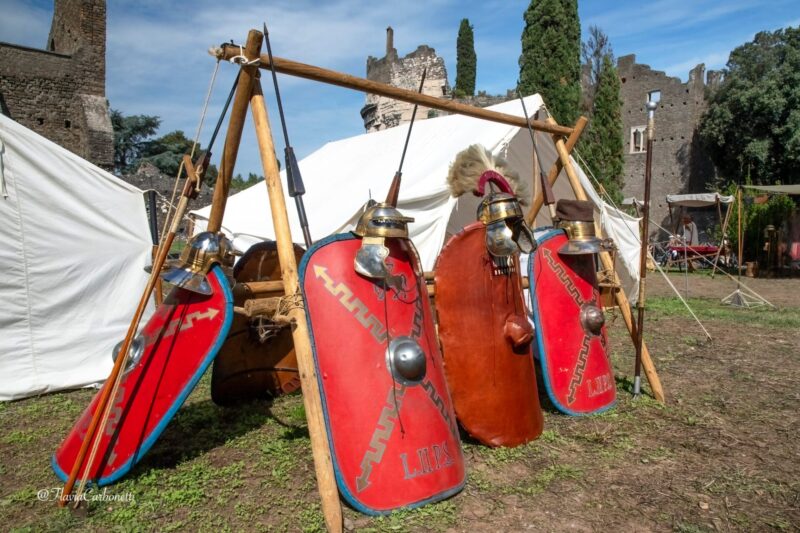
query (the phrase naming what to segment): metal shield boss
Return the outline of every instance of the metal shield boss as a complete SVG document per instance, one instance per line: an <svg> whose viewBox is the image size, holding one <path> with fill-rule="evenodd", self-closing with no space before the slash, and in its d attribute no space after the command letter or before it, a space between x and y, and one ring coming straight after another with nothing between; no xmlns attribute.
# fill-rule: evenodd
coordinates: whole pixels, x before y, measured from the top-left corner
<svg viewBox="0 0 800 533"><path fill-rule="evenodd" d="M531 305L535 324L536 352L541 365L546 390L554 406L566 414L575 415L593 414L608 409L614 405L616 397L615 380L607 352L607 336L596 276L595 257L590 254L565 254L562 249L570 243L563 229L547 229L537 234L538 249L529 258L529 272Z"/></svg>
<svg viewBox="0 0 800 533"><path fill-rule="evenodd" d="M233 314L233 299L228 282L220 266L214 265L208 272L206 279L211 293L206 295L176 287L172 290L145 325L129 351L129 361L121 377L115 398L111 398L110 418L100 439L96 460L88 478L99 485L112 483L122 477L146 454L196 385L217 353L229 330ZM86 432L99 402L100 390L53 455L51 463L54 470L61 479L66 480L74 465ZM108 387L114 385L107 381L103 386ZM83 476L85 471L81 468L79 476Z"/></svg>
<svg viewBox="0 0 800 533"><path fill-rule="evenodd" d="M436 339L432 313L419 261L412 243L404 238L376 235L373 227L360 238L351 234L335 235L316 243L304 256L299 268L300 279L322 399L324 415L339 491L356 510L370 514L380 514L444 499L462 489L465 476L458 430L443 372L443 364ZM385 246L387 252L370 257L371 263L362 263L358 253L372 254L368 246ZM393 232L407 223L384 209L381 213L392 217ZM368 238L384 239L383 243L369 242Z"/></svg>
<svg viewBox="0 0 800 533"><path fill-rule="evenodd" d="M235 313L229 334L213 363L211 382L211 398L217 405L229 405L261 398L268 398L290 393L300 389L300 383L290 324L278 320L273 316L248 316ZM235 306L244 306L245 301L263 296L246 289L246 282L281 281L281 270L275 241L265 241L252 245L233 267L233 277L236 282L233 293ZM300 246L294 245L294 252L298 265L304 252Z"/></svg>
<svg viewBox="0 0 800 533"><path fill-rule="evenodd" d="M516 446L534 439L542 433L543 419L537 392L536 377L531 348L532 329L527 320L519 269L518 247L511 241L513 247L500 266L487 242L493 224L505 224L505 219L488 223L476 222L466 227L448 241L439 256L435 269L436 302L439 336L446 365L445 372L459 422L469 434L483 443L492 446Z"/></svg>

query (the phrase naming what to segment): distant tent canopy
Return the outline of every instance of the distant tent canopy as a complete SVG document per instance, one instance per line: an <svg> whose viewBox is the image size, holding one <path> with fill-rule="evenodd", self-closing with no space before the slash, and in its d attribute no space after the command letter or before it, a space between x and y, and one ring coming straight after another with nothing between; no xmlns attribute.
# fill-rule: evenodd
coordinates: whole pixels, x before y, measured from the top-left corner
<svg viewBox="0 0 800 533"><path fill-rule="evenodd" d="M781 193L791 195L800 195L800 184L792 184L788 185L773 185L769 186L755 185L745 185L742 187L756 190L773 193Z"/></svg>
<svg viewBox="0 0 800 533"><path fill-rule="evenodd" d="M0 227L4 233L0 252L0 400L8 400L91 384L106 379L112 367L111 350L124 336L147 279L143 269L149 262L152 247L142 191L128 184L0 114Z"/></svg>
<svg viewBox="0 0 800 533"><path fill-rule="evenodd" d="M446 182L449 166L458 152L473 144L482 144L494 154L505 157L512 168L528 179L535 175L532 141L526 129L460 115L450 115L421 121L414 125L404 165L398 207L404 214L415 219L409 228L411 238L419 251L424 269L431 270L446 239L476 219L477 197L464 195L457 199L450 196ZM298 163L307 188L304 199L312 237L317 240L329 235L353 229L368 198L382 199L388 191L409 126L405 125L328 143ZM617 271L631 300L636 300L639 250L638 220L604 203L581 168L573 161L576 171L587 194L596 207L596 215L607 235L615 240L619 249ZM266 186L259 184L229 197L222 227L234 240L234 246L241 252L257 241L276 238L270 215ZM541 171L546 173L558 158L551 134L536 132L536 151ZM563 169L553 188L555 198L575 198ZM488 109L520 117L524 116L521 103L514 100L493 106ZM195 231L203 231L210 212L208 206L192 212L196 220ZM300 240L302 233L295 210L289 209L290 227L295 240ZM544 106L539 94L525 98L526 108L536 113ZM547 210L541 210L535 222L536 226L551 225ZM285 174L282 170L281 175L286 191ZM541 188L537 178L535 188Z"/></svg>
<svg viewBox="0 0 800 533"><path fill-rule="evenodd" d="M698 194L689 194L667 195L666 200L670 208L675 206L686 207L705 207L717 205L717 203L730 204L734 201L734 196L724 196L717 193L700 193Z"/></svg>

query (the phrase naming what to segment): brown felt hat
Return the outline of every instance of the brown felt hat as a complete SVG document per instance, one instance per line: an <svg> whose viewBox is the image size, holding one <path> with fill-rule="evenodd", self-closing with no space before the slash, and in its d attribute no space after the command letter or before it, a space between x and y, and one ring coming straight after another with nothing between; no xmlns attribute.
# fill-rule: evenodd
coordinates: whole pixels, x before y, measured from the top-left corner
<svg viewBox="0 0 800 533"><path fill-rule="evenodd" d="M593 209L593 202L587 201L562 199L557 201L556 210L557 218L563 221L594 222Z"/></svg>

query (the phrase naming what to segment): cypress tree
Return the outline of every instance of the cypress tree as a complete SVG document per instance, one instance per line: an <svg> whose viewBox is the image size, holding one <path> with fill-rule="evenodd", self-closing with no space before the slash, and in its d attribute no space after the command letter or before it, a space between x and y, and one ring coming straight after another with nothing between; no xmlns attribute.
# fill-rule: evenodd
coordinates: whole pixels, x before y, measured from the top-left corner
<svg viewBox="0 0 800 533"><path fill-rule="evenodd" d="M474 41L473 28L470 24L468 19L462 19L460 25L457 40L457 59L455 89L454 89L456 96L473 96L475 91L476 69L476 54L474 48Z"/></svg>
<svg viewBox="0 0 800 533"><path fill-rule="evenodd" d="M532 0L524 15L525 25L522 36L522 53L519 60L520 70L519 87L524 95L540 93L554 118L562 125L572 125L578 117L581 97L580 74L580 64L581 44L577 0Z"/></svg>
<svg viewBox="0 0 800 533"><path fill-rule="evenodd" d="M622 102L620 96L620 81L610 54L604 54L598 75L590 123L580 142L580 150L589 169L615 201L620 201L622 195L624 160L623 126L621 115Z"/></svg>

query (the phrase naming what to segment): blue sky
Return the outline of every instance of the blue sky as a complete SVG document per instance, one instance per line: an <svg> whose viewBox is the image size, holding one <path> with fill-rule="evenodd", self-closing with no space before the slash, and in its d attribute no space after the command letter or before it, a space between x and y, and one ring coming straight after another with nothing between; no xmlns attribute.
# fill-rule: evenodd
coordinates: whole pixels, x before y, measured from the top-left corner
<svg viewBox="0 0 800 533"><path fill-rule="evenodd" d="M392 25L398 54L405 55L424 42L445 58L451 85L455 76L455 43L460 20L467 17L473 25L478 62L477 89L500 94L516 85L523 18L529 0L436 0L393 2L358 0L302 0L221 2L208 0L108 0L107 94L112 107L126 114L147 114L162 117L161 133L182 128L190 138L194 135L215 61L206 52L209 47L227 41L244 42L248 30L267 22L275 55L364 77L367 55L383 56L385 45L385 28ZM638 61L686 80L689 70L699 62L714 70L723 67L731 49L753 38L757 31L800 25L800 3L796 0L749 1L669 0L632 1L581 0L579 9L584 36L590 25L597 25L609 35L616 56L635 53ZM279 80L287 116L290 139L301 159L329 141L363 133L359 112L364 102L364 94L281 75ZM52 14L52 0L0 0L0 41L44 48ZM234 66L222 63L201 141L207 141L235 73ZM247 123L236 172L261 172L252 127ZM263 78L265 92L272 94L271 79ZM277 135L277 118L274 106L270 107L271 117ZM276 146L283 148L283 139L276 136ZM221 154L221 140L214 153Z"/></svg>

